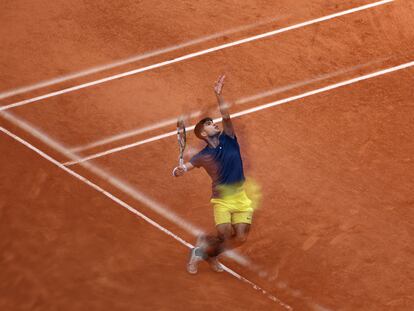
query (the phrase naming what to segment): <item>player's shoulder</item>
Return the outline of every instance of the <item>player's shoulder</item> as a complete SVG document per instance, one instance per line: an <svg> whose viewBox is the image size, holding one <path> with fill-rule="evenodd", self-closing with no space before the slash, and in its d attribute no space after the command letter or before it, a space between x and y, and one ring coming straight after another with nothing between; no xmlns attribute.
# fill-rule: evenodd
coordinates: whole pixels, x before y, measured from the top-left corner
<svg viewBox="0 0 414 311"><path fill-rule="evenodd" d="M234 135L233 137L223 132L222 132L219 137L219 140L222 142L237 142L237 138L235 134Z"/></svg>
<svg viewBox="0 0 414 311"><path fill-rule="evenodd" d="M207 144L206 146L201 149L198 153L199 155L203 155L209 153L210 149Z"/></svg>
<svg viewBox="0 0 414 311"><path fill-rule="evenodd" d="M208 150L207 146L197 152L191 157L194 158L198 158L202 157L207 154L209 150Z"/></svg>
<svg viewBox="0 0 414 311"><path fill-rule="evenodd" d="M200 167L204 165L209 157L209 152L207 148L203 148L203 149L199 151L199 152L192 156L191 160L190 158L190 163L194 165L196 167Z"/></svg>

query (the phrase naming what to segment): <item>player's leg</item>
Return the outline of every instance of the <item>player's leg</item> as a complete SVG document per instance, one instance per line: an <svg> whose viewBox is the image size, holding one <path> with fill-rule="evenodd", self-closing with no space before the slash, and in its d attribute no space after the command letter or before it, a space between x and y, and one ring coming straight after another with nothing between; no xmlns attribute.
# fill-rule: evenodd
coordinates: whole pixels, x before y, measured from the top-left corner
<svg viewBox="0 0 414 311"><path fill-rule="evenodd" d="M214 205L214 219L215 221L217 234L216 237L212 238L206 251L209 257L215 257L219 255L223 250L223 249L234 234L231 222L231 213L225 205L219 203Z"/></svg>
<svg viewBox="0 0 414 311"><path fill-rule="evenodd" d="M241 226L242 224L238 224L238 226L234 226L230 223L226 223L224 224L220 224L216 226L217 232L217 236L215 240L213 239L209 246L207 253L210 258L213 258L228 250L230 250L239 246L242 244L241 239L247 238L247 234L249 229L247 224L243 224L246 226ZM240 231L238 234L236 230Z"/></svg>
<svg viewBox="0 0 414 311"><path fill-rule="evenodd" d="M236 240L239 245L241 245L245 243L247 239L250 229L250 227L251 225L247 223L237 223L233 225L235 233L234 239Z"/></svg>
<svg viewBox="0 0 414 311"><path fill-rule="evenodd" d="M209 258L214 258L221 254L226 248L234 235L234 232L231 223L225 223L223 224L219 224L216 226L217 234L216 236L210 236L206 239L208 240L207 245L204 249Z"/></svg>
<svg viewBox="0 0 414 311"><path fill-rule="evenodd" d="M215 205L215 216L217 235L216 245L212 246L212 251L208 252L209 257L215 257L227 250L230 250L240 246L245 242L249 233L253 215L253 210L251 207L251 202L243 192L237 200L227 200L226 205L222 204ZM229 205L232 206L232 212L230 212Z"/></svg>
<svg viewBox="0 0 414 311"><path fill-rule="evenodd" d="M217 200L217 202L214 206L214 215L217 231L217 236L200 236L196 245L190 252L190 257L187 266L187 271L191 274L196 274L198 271L198 265L200 261L205 260L208 262L213 270L219 272L224 271L218 262L216 257L223 251L222 246L223 242L232 236L231 214L226 207L222 205L220 200Z"/></svg>
<svg viewBox="0 0 414 311"><path fill-rule="evenodd" d="M235 233L234 240L239 246L246 242L250 229L253 217L253 213L254 211L252 207L252 202L247 196L243 190L238 198L237 203L234 209L231 217L232 219L232 223Z"/></svg>
<svg viewBox="0 0 414 311"><path fill-rule="evenodd" d="M197 240L196 245L195 247L190 250L189 261L188 259L187 266L187 272L191 274L196 274L198 271L198 263L203 260L206 259L206 255L202 247L202 239L205 238L200 236Z"/></svg>
<svg viewBox="0 0 414 311"><path fill-rule="evenodd" d="M231 239L234 235L235 233L232 227L231 221L227 223L218 224L216 225L217 235L219 239L219 240L223 241Z"/></svg>
<svg viewBox="0 0 414 311"><path fill-rule="evenodd" d="M217 235L205 235L201 236L197 242L197 246L191 251L189 263L187 265L187 269L189 273L193 274L197 273L198 263L203 260L207 261L212 269L217 272L222 272L223 268L218 261L217 256L223 252L228 247L228 243L232 238L234 236L234 232L231 223L224 223L216 225L217 231Z"/></svg>

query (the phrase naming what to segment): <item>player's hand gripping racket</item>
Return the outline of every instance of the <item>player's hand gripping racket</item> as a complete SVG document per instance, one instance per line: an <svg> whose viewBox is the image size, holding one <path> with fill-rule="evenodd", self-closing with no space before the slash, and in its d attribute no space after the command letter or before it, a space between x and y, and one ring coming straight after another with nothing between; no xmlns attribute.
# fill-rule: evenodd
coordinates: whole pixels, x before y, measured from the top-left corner
<svg viewBox="0 0 414 311"><path fill-rule="evenodd" d="M184 165L184 153L186 146L186 131L185 126L184 119L182 116L178 118L177 125L177 137L179 148L179 166L175 168L174 167L173 174L174 176L178 176L175 174L178 173L179 168L185 170L183 171L187 171Z"/></svg>

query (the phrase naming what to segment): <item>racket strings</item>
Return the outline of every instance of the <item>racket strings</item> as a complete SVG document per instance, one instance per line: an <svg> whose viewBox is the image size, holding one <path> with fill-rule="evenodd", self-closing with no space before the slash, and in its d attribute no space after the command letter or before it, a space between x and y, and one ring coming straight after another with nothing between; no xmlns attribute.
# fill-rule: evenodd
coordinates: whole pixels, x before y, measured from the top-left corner
<svg viewBox="0 0 414 311"><path fill-rule="evenodd" d="M186 145L186 131L184 122L182 119L177 121L177 137L180 151L180 155L179 157L181 166L183 164L183 160L184 152Z"/></svg>

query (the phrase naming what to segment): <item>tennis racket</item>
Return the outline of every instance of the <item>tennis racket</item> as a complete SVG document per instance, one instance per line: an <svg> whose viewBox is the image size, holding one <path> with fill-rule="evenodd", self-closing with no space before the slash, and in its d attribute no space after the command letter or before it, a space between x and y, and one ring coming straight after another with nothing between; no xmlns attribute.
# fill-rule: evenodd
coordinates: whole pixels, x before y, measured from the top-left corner
<svg viewBox="0 0 414 311"><path fill-rule="evenodd" d="M184 164L184 153L186 146L186 131L185 126L184 119L182 116L178 118L177 125L177 137L179 148L179 166L183 166Z"/></svg>

